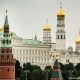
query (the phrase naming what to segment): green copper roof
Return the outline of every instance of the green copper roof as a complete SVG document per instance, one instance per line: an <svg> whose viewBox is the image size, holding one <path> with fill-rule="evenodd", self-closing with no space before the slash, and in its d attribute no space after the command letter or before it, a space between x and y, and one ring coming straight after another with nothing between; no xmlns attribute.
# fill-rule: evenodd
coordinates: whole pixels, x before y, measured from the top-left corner
<svg viewBox="0 0 80 80"><path fill-rule="evenodd" d="M24 45L43 45L43 43L41 41L37 40L29 39L25 39L23 42Z"/></svg>
<svg viewBox="0 0 80 80"><path fill-rule="evenodd" d="M5 19L4 26L9 26L8 21L7 12L6 10L6 15Z"/></svg>
<svg viewBox="0 0 80 80"><path fill-rule="evenodd" d="M3 38L3 32L0 32L0 38Z"/></svg>
<svg viewBox="0 0 80 80"><path fill-rule="evenodd" d="M11 37L19 37L15 34L17 33L11 32L10 33ZM1 31L0 32L0 38L3 38L3 33L5 32Z"/></svg>
<svg viewBox="0 0 80 80"><path fill-rule="evenodd" d="M54 64L54 66L56 66L60 68L57 58Z"/></svg>
<svg viewBox="0 0 80 80"><path fill-rule="evenodd" d="M37 40L29 39L25 39L22 44L25 45L30 45L35 46L33 45L38 46L47 46L47 44L43 44L41 41Z"/></svg>

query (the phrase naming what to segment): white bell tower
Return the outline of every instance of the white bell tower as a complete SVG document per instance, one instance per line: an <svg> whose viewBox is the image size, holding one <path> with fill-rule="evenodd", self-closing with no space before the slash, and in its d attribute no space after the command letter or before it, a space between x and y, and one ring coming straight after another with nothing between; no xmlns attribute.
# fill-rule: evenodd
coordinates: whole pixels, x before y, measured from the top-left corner
<svg viewBox="0 0 80 80"><path fill-rule="evenodd" d="M60 9L58 10L57 17L57 25L56 38L56 50L63 51L67 50L66 49L66 38L65 25L65 16L64 12L62 8L62 2L60 2Z"/></svg>
<svg viewBox="0 0 80 80"><path fill-rule="evenodd" d="M51 44L51 29L48 23L48 19L47 18L46 23L43 29L43 43L46 44Z"/></svg>

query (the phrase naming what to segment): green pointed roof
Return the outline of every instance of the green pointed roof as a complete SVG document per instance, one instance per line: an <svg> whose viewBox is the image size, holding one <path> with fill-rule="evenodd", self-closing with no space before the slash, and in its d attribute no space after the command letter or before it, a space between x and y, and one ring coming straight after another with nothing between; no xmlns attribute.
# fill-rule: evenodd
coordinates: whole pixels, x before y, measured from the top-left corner
<svg viewBox="0 0 80 80"><path fill-rule="evenodd" d="M6 11L6 15L4 25L4 27L9 26L8 21L7 10Z"/></svg>
<svg viewBox="0 0 80 80"><path fill-rule="evenodd" d="M56 60L54 64L54 67L60 67L57 59Z"/></svg>
<svg viewBox="0 0 80 80"><path fill-rule="evenodd" d="M37 41L37 37L35 33L34 41Z"/></svg>

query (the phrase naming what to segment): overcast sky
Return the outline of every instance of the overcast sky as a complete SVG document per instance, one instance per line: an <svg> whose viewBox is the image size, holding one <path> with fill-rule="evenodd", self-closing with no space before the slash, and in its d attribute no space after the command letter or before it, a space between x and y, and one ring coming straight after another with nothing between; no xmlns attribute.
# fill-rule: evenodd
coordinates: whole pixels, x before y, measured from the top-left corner
<svg viewBox="0 0 80 80"><path fill-rule="evenodd" d="M59 8L59 0L0 0L0 26L2 27L4 23L5 9L9 10L8 11L8 16L10 28L11 31L15 32L18 36L26 38L33 38L36 32L36 36L37 35L39 40L42 40L43 32L42 34L43 30L42 32L43 26L44 26L46 22L46 18L50 19L49 20L49 24L52 30L52 42L56 42L55 38L57 19L56 17L57 11ZM66 17L65 23L66 25L65 27L67 39L67 47L68 45L71 46L75 46L75 39L79 32L80 26L80 0L62 0L63 4L62 4Z"/></svg>

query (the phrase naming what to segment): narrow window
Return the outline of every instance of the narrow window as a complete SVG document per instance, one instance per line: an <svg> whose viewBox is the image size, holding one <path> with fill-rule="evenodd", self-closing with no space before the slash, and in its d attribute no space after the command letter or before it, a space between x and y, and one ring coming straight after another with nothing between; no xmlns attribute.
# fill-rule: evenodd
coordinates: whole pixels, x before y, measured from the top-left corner
<svg viewBox="0 0 80 80"><path fill-rule="evenodd" d="M58 34L58 38L59 40L59 36Z"/></svg>
<svg viewBox="0 0 80 80"><path fill-rule="evenodd" d="M9 68L7 70L9 73Z"/></svg>
<svg viewBox="0 0 80 80"><path fill-rule="evenodd" d="M61 36L61 40L63 38L62 34Z"/></svg>

